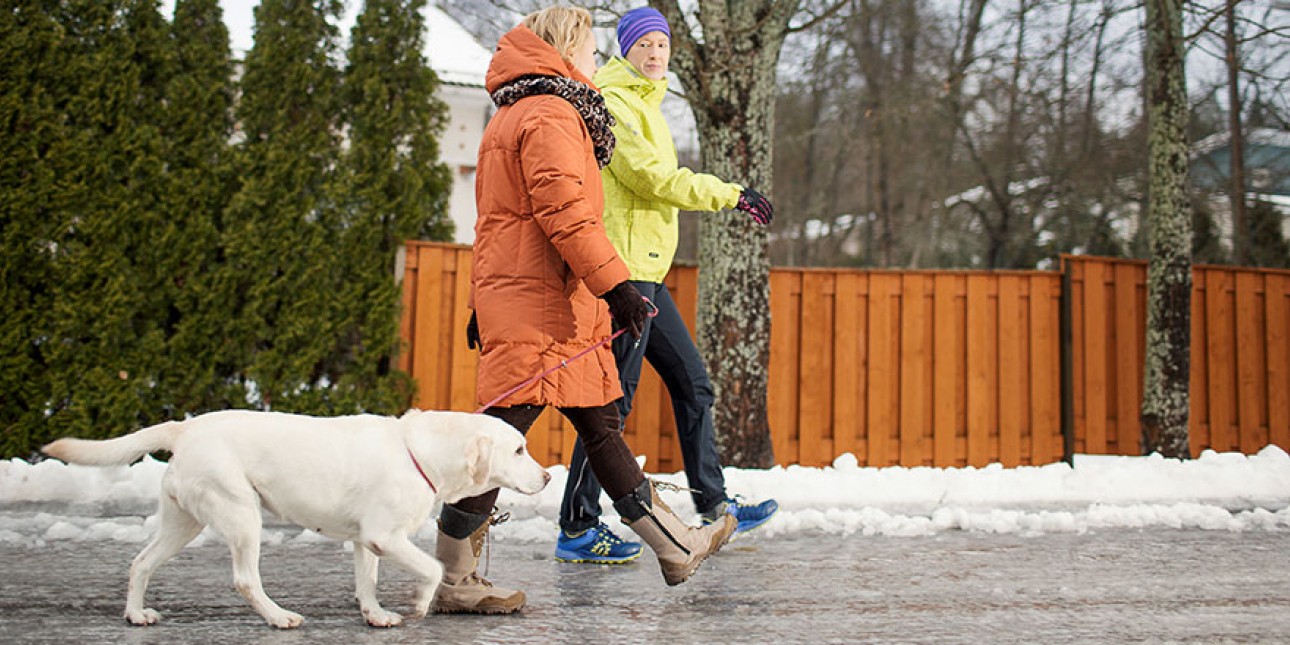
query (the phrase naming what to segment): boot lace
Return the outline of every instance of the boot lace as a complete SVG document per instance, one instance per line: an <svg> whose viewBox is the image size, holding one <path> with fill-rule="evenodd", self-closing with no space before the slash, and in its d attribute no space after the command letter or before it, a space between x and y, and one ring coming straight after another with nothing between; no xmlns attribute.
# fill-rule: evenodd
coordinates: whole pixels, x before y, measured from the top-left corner
<svg viewBox="0 0 1290 645"><path fill-rule="evenodd" d="M678 492L683 492L698 493L699 491L695 489L678 485L672 483L651 478L650 480L656 489L661 490L666 490Z"/></svg>
<svg viewBox="0 0 1290 645"><path fill-rule="evenodd" d="M491 561L491 527L499 525L511 519L511 514L508 512L501 512L494 506L486 523L490 526L490 530L484 533L484 557L485 563L484 572L484 576L488 576ZM491 582L484 577L479 575L477 571L471 574L477 581L485 586L489 587L493 586Z"/></svg>

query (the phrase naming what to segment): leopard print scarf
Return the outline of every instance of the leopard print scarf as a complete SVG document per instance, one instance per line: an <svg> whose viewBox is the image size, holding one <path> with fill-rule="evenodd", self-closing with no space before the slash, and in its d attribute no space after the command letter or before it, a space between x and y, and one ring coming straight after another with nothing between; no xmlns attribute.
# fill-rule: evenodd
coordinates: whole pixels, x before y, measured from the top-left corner
<svg viewBox="0 0 1290 645"><path fill-rule="evenodd" d="M589 86L571 78L558 76L525 76L512 81L502 86L491 94L492 101L499 107L512 104L525 97L537 95L555 95L567 101L576 109L586 125L592 138L595 154L599 167L603 168L609 164L617 141L610 127L615 125L614 117L610 114L600 93Z"/></svg>

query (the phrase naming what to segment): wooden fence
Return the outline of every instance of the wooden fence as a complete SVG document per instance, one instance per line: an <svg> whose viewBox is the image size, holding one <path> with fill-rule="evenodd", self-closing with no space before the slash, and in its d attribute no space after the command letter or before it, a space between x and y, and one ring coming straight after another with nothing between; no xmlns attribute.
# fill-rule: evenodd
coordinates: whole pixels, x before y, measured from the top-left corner
<svg viewBox="0 0 1290 645"><path fill-rule="evenodd" d="M777 461L815 466L830 463L835 456L850 451L866 465L941 466L984 465L996 461L1008 466L1049 463L1061 458L1058 318L1061 277L1051 272L875 271L778 269L771 272L772 328L770 375L770 418Z"/></svg>
<svg viewBox="0 0 1290 645"><path fill-rule="evenodd" d="M1271 442L1290 450L1290 271L1196 265L1193 270L1190 377L1190 446L1194 456L1205 450L1255 452ZM1063 271L1070 275L1073 439L1075 452L1095 454L1140 454L1140 413L1144 364L1147 266L1145 262L1081 256L1062 256Z"/></svg>
<svg viewBox="0 0 1290 645"><path fill-rule="evenodd" d="M880 271L774 269L771 274L771 340L769 417L778 464L823 465L850 451L865 465L945 466L1046 464L1062 458L1059 329L1061 275L1053 272ZM416 406L470 411L477 407L474 394L475 353L467 349L464 334L471 255L470 247L410 242L405 263L403 336L408 344L400 365L418 381ZM636 453L646 455L650 471L669 472L682 469L669 400L659 377L646 367L625 435ZM576 434L558 414L548 410L529 433L531 452L547 465L566 461ZM697 299L697 268L677 266L666 280L686 322L693 328Z"/></svg>

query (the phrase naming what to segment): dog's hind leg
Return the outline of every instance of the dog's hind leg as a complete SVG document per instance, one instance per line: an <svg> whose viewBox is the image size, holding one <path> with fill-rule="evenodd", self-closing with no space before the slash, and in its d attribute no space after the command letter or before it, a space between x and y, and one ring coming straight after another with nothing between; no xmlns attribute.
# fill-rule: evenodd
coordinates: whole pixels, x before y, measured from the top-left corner
<svg viewBox="0 0 1290 645"><path fill-rule="evenodd" d="M422 583L418 588L414 604L414 618L421 618L427 614L443 576L443 566L437 560L420 549L404 533L394 533L379 539L365 540L365 544L374 553L378 553L407 569L422 579Z"/></svg>
<svg viewBox="0 0 1290 645"><path fill-rule="evenodd" d="M264 593L259 570L261 518L258 502L243 499L236 501L223 501L218 516L210 518L210 525L228 541L232 559L235 588L271 626L281 629L292 629L303 623L303 616L283 609Z"/></svg>
<svg viewBox="0 0 1290 645"><path fill-rule="evenodd" d="M153 609L144 607L144 598L150 579L157 569L172 557L201 532L203 525L195 518L177 505L174 499L163 491L159 503L157 517L157 531L150 542L136 557L131 566L125 613L126 620L133 625L148 625L158 623L161 615Z"/></svg>
<svg viewBox="0 0 1290 645"><path fill-rule="evenodd" d="M376 596L376 589L378 577L379 557L361 543L355 543L354 548L356 595L362 613L368 624L374 627L392 627L402 624L402 618L399 614L388 611L381 607Z"/></svg>

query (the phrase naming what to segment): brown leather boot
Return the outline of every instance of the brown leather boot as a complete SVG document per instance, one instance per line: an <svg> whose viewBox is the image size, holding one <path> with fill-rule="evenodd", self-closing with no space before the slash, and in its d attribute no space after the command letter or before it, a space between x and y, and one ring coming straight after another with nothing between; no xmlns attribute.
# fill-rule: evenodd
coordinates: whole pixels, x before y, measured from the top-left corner
<svg viewBox="0 0 1290 645"><path fill-rule="evenodd" d="M660 498L652 482L646 479L635 491L615 501L614 504L625 524L644 540L656 554L666 582L669 586L680 584L691 576L707 556L718 551L729 539L737 527L737 520L729 514L701 528L692 527L682 522Z"/></svg>
<svg viewBox="0 0 1290 645"><path fill-rule="evenodd" d="M437 613L503 614L516 612L523 608L526 602L525 594L521 591L496 587L488 580L478 575L477 568L480 555L490 527L507 519L505 515L500 518L491 517L484 521L467 539L455 539L443 532L441 521L436 544L436 558L444 565L444 576L435 598L434 609Z"/></svg>

